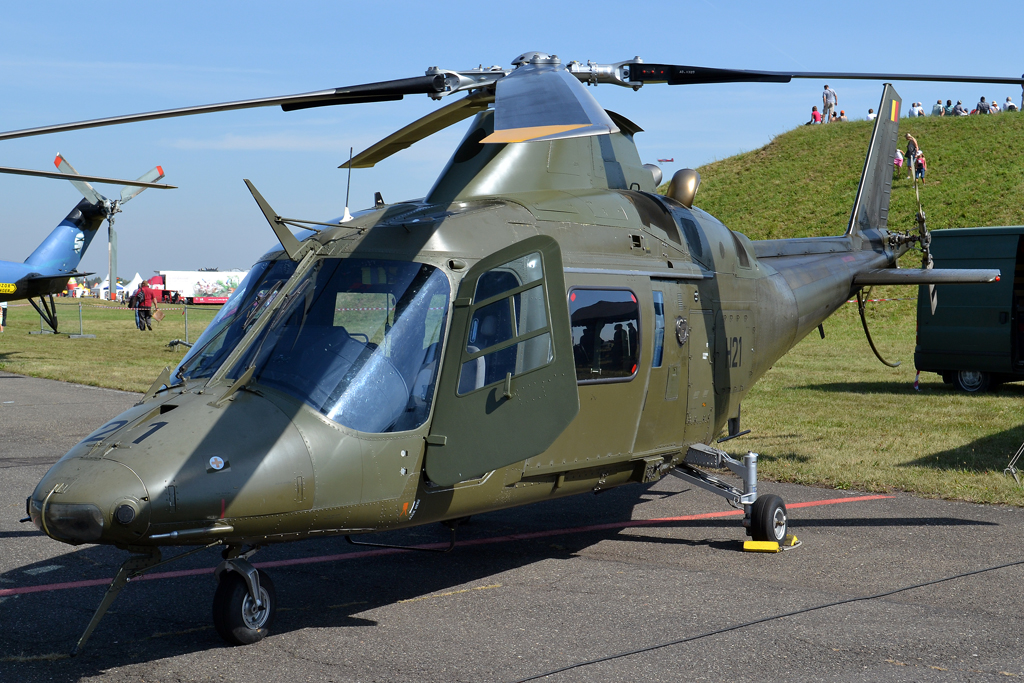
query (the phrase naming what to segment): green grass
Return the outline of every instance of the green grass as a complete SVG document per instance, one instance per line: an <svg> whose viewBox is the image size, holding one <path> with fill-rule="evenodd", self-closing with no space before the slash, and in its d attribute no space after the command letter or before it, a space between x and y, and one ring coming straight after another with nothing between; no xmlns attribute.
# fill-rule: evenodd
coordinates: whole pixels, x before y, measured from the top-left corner
<svg viewBox="0 0 1024 683"><path fill-rule="evenodd" d="M96 335L96 339L70 339L66 334L79 332L78 300L58 299L58 317L62 334L28 334L41 328L39 316L26 302L13 302L9 305L8 324L0 338L0 369L10 372L83 384L133 391L146 391L164 366L174 367L184 355L186 347L167 348L167 343L174 339L185 339L185 320L180 306L165 308L166 316L162 322L153 322L154 332L141 332L135 327L134 313L121 306L92 299L82 299L83 333ZM194 342L219 309L214 307L189 307L189 340Z"/></svg>
<svg viewBox="0 0 1024 683"><path fill-rule="evenodd" d="M919 393L913 389L916 300L869 304L869 325L879 349L887 359L903 361L897 369L888 368L877 361L866 343L855 304L847 304L825 323L825 341L814 331L783 358L756 384L743 404L743 429L752 429L752 435L727 443L731 452L760 452L759 471L767 479L838 488L884 492L907 491L922 495L980 502L1024 505L1024 490L1002 471L1024 439L1024 384L1005 384L995 392L976 396L959 393L933 373L922 374Z"/></svg>

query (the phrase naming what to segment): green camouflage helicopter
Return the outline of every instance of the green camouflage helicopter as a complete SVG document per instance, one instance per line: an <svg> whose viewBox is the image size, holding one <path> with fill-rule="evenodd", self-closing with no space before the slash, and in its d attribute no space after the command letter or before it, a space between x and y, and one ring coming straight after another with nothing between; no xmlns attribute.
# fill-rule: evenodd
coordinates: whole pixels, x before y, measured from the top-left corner
<svg viewBox="0 0 1024 683"><path fill-rule="evenodd" d="M781 541L787 533L787 511L779 496L757 494L756 453L735 459L711 445L725 428L726 438L740 435L740 402L771 365L865 285L990 282L999 272L930 269L923 213L918 234L889 232L887 217L901 98L886 83L849 223L841 236L752 242L693 205L700 178L692 169L676 173L665 196L656 195L661 170L642 163L633 141L638 125L599 106L583 84L610 83L637 89L648 83L788 82L792 78L856 78L1021 83L1021 79L738 71L643 63L639 58L611 65L571 63L534 51L516 58L513 69L430 70L422 77L301 94L122 116L0 134L0 139L207 112L280 104L285 110L467 92L467 96L411 124L351 159L347 167L366 167L457 121L476 117L445 168L423 200L384 205L327 222L284 218L246 181L281 245L263 256L178 366L161 374L137 405L95 430L51 468L27 500L28 518L47 535L64 543L109 543L130 552L74 651L78 652L126 581L163 563L160 546L224 546L212 611L217 631L230 643L247 644L265 637L277 606L273 582L248 561L263 545L327 535L357 535L437 522L455 525L468 515L674 475L719 494L745 511L743 525L755 540ZM923 269L896 269L897 258L917 243L924 248ZM742 480L737 487L705 470L727 467Z"/></svg>

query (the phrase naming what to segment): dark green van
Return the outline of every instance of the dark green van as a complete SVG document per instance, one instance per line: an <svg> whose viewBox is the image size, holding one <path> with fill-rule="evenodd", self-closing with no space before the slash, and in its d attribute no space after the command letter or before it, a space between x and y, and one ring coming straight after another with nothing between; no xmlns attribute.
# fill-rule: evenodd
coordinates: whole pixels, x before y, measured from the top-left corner
<svg viewBox="0 0 1024 683"><path fill-rule="evenodd" d="M932 252L936 268L983 268L1001 270L1001 279L993 284L937 285L938 305L935 315L931 314L927 286L920 287L918 301L918 332L915 359L916 368L922 372L937 372L946 381L967 392L982 392L1003 382L1024 380L1024 226L948 229L932 232Z"/></svg>

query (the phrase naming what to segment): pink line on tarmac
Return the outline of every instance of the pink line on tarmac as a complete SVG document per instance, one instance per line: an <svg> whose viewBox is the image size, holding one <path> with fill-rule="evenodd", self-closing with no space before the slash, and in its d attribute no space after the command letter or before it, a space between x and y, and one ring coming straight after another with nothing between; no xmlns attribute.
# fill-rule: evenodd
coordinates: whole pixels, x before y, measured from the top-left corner
<svg viewBox="0 0 1024 683"><path fill-rule="evenodd" d="M744 514L740 509L673 517L624 521L570 528L566 528L475 539L460 542L458 546L471 546L484 545L598 531L660 525L666 523L738 516ZM270 568L341 561L412 552L406 549L382 548L373 550L254 563L257 568ZM108 585L112 579L107 578L57 583L4 589L0 589L0 597L68 589ZM787 504L787 509L814 507L854 502L863 502L893 498L887 495L870 495ZM202 568L146 574L133 580L158 580L212 574L215 568ZM447 547L448 543L433 543L413 546L417 549L435 549Z"/></svg>

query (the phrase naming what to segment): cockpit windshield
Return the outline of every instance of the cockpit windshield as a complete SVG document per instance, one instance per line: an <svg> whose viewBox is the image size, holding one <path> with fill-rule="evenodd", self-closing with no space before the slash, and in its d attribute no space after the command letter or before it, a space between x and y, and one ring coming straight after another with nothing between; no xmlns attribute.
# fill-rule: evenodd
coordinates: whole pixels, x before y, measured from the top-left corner
<svg viewBox="0 0 1024 683"><path fill-rule="evenodd" d="M378 433L415 429L427 419L433 397L448 306L450 286L445 274L432 266L411 262L351 258L322 260L315 264L278 307L269 322L227 374L235 379L253 367L252 382L290 394L342 425L360 431Z"/></svg>
<svg viewBox="0 0 1024 683"><path fill-rule="evenodd" d="M295 271L296 263L287 259L277 261L262 261L253 267L177 367L173 376L178 380L197 378L207 378L213 375L250 328L273 304L279 291Z"/></svg>

